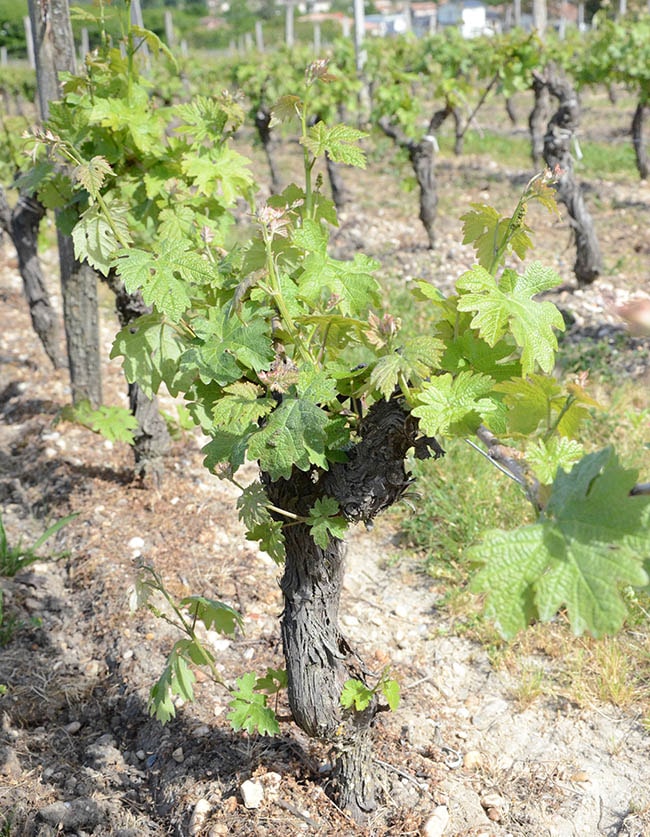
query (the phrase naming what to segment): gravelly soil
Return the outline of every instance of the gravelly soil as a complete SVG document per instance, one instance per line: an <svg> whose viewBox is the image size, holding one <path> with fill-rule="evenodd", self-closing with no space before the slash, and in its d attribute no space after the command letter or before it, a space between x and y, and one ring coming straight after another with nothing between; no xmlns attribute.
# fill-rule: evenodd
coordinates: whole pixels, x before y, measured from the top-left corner
<svg viewBox="0 0 650 837"><path fill-rule="evenodd" d="M6 248L0 278L0 473L0 505L9 540L34 541L48 522L73 511L79 514L56 538L56 549L68 553L61 560L36 563L13 579L0 579L9 615L19 621L17 632L0 653L0 683L7 687L0 701L0 812L12 825L2 833L17 835L191 835L416 835L432 815L450 814L445 836L650 835L650 740L638 717L605 704L586 709L561 700L542 699L521 711L509 675L494 670L484 649L467 639L443 635L446 617L416 557L400 554L391 526L381 522L373 533L352 534L341 625L373 671L390 663L404 687L399 711L379 720L376 734L378 766L384 782L382 806L365 829L353 824L326 797L328 754L288 722L274 740L232 734L227 725L227 697L199 675L196 704L180 707L177 718L164 728L146 715L147 694L176 636L166 624L144 613L129 615L127 597L139 561L154 564L174 594L200 593L230 602L244 614L247 633L231 641L213 637L225 678L282 664L278 625L281 608L277 566L244 539L234 511L235 491L201 468L200 439L188 434L176 443L159 488L134 483L129 450L108 444L81 427L54 421L70 395L64 373L52 373L31 330L12 253ZM622 328L614 308L648 289L646 228L650 217L649 185L600 184L602 237L610 260L623 256L625 267L586 290L572 293L567 224L541 217L540 259L551 259L568 285L554 298L573 315L575 339L588 328L598 340ZM364 205L370 188L362 175L352 185L355 210L347 211L336 245L342 255L360 248L379 257L392 275L429 277L444 287L472 262L468 250L457 244L459 225L449 213L440 217L440 245L434 253L424 249L424 235L410 218L415 198L397 192L385 182L372 181L373 195L385 186L385 209ZM508 178L472 160L440 166L441 187L456 188L458 205L501 195L511 187ZM107 362L105 391L108 403L124 402L119 370ZM245 808L239 788L250 777L265 789L259 808ZM623 352L623 369L643 373L644 341ZM114 325L107 299L104 314L106 357ZM397 221L390 202L402 205Z"/></svg>

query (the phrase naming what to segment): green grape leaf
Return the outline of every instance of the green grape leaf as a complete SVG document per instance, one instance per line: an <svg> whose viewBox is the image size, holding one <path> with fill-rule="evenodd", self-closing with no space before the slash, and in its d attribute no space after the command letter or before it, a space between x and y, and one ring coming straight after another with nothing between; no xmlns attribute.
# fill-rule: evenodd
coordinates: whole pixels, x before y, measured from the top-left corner
<svg viewBox="0 0 650 837"><path fill-rule="evenodd" d="M78 423L99 434L109 441L120 441L131 445L134 444L134 433L139 427L138 421L129 409L121 407L102 405L97 409L93 409L89 401L85 400L73 405L66 405L61 412L61 419L68 421Z"/></svg>
<svg viewBox="0 0 650 837"><path fill-rule="evenodd" d="M238 381L242 374L241 365L257 372L268 369L275 355L270 335L270 327L263 317L243 323L236 317L229 317L227 311L223 310L217 314L217 318L210 323L210 329L205 336L205 342L201 345L192 347L186 352L181 361L181 368L196 371L204 383L215 382L224 387ZM241 401L242 392L234 396Z"/></svg>
<svg viewBox="0 0 650 837"><path fill-rule="evenodd" d="M393 679L382 679L380 685L380 689L386 700L390 709L395 712L398 707L400 700L400 687L398 682Z"/></svg>
<svg viewBox="0 0 650 837"><path fill-rule="evenodd" d="M357 711L363 711L369 706L374 696L374 691L370 689L359 680L354 678L350 678L345 682L340 698L340 702L343 707L347 709L353 708Z"/></svg>
<svg viewBox="0 0 650 837"><path fill-rule="evenodd" d="M110 217L110 223L97 203L92 204L83 213L72 231L72 236L76 258L80 261L86 261L106 277L111 267L116 252L122 248L122 242L131 242L131 237L127 217L127 207L114 202L109 205ZM120 242L116 236L116 230L120 237Z"/></svg>
<svg viewBox="0 0 650 837"><path fill-rule="evenodd" d="M264 397L264 391L258 386L251 382L245 381L237 381L224 387L224 394L215 404L213 410L214 425L217 427L235 432L239 430L243 431L257 423L259 419L267 415L275 407L275 402L272 398Z"/></svg>
<svg viewBox="0 0 650 837"><path fill-rule="evenodd" d="M531 467L536 477L542 485L550 485L554 480L559 468L567 472L582 456L584 451L581 443L561 436L555 436L547 441L541 439L526 449L526 461Z"/></svg>
<svg viewBox="0 0 650 837"><path fill-rule="evenodd" d="M475 265L458 280L457 288L461 294L458 303L458 311L475 312L471 325L490 346L494 346L510 330L521 351L522 374L526 376L533 373L537 364L545 373L551 373L554 366L557 340L553 329L564 330L564 321L558 309L549 301L537 302L531 297L560 283L559 277L553 270L542 266L538 261L528 266L523 276L510 271L504 271L504 278L500 284L483 266Z"/></svg>
<svg viewBox="0 0 650 837"><path fill-rule="evenodd" d="M188 251L191 245L189 241L163 239L155 243L151 252L135 248L119 254L113 263L128 292L134 293L140 290L146 304L155 306L158 311L166 315L173 322L178 322L191 304L188 283L194 283L198 285L211 283L215 277L215 269L196 253Z"/></svg>
<svg viewBox="0 0 650 837"><path fill-rule="evenodd" d="M83 186L94 199L98 196L107 176L115 173L105 157L98 155L92 157L91 160L76 167L72 172L73 178Z"/></svg>
<svg viewBox="0 0 650 837"><path fill-rule="evenodd" d="M268 505L269 501L263 486L260 482L254 482L244 488L236 503L239 518L249 531L256 526L264 525L272 520L269 512Z"/></svg>
<svg viewBox="0 0 650 837"><path fill-rule="evenodd" d="M267 705L267 696L255 691L257 680L255 674L249 673L237 679L236 683L237 689L232 691L232 698L229 704L231 710L227 717L234 731L244 730L250 734L255 733L262 735L277 735L280 731L278 722L274 712Z"/></svg>
<svg viewBox="0 0 650 837"><path fill-rule="evenodd" d="M260 549L267 553L274 561L276 564L280 565L284 562L286 555L285 543L282 529L283 523L279 520L273 520L269 515L269 520L256 525L249 528L246 537L249 540L259 542Z"/></svg>
<svg viewBox="0 0 650 837"><path fill-rule="evenodd" d="M497 411L498 405L493 399L487 397L493 389L494 381L486 375L464 371L454 378L448 373L433 378L423 384L421 389L417 394L418 405L412 411L413 415L419 418L421 431L430 436L451 434L456 435L465 435L473 433L484 419Z"/></svg>
<svg viewBox="0 0 650 837"><path fill-rule="evenodd" d="M566 609L573 631L579 635L587 630L596 637L619 630L628 612L620 589L628 585L641 587L649 583L642 561L650 549L650 496L629 496L638 472L622 468L612 448L606 448L581 459L569 473L558 470L545 512L538 522L511 532L496 530L486 533L481 543L469 549L468 557L483 566L472 583L473 590L487 595L486 611L504 636L511 637L535 618L550 620L562 607Z"/></svg>
<svg viewBox="0 0 650 837"><path fill-rule="evenodd" d="M97 99L88 116L90 124L97 124L110 129L116 133L123 131L128 133L137 149L144 154L155 154L159 149L164 127L160 117L148 105L148 91L143 87L134 86L129 102L124 99L110 97Z"/></svg>
<svg viewBox="0 0 650 837"><path fill-rule="evenodd" d="M183 382L183 378L179 370L179 359L187 347L187 343L178 331L165 324L160 313L155 312L140 317L123 328L116 336L110 355L111 359L121 356L123 360L123 368L127 381L131 383L137 381L149 397L154 396L163 381L174 398L188 381Z"/></svg>
<svg viewBox="0 0 650 837"><path fill-rule="evenodd" d="M178 204L174 204L173 206L164 208L160 213L158 217L158 226L157 235L161 240L168 239L182 239L190 237L192 233L197 219L194 211L189 206Z"/></svg>
<svg viewBox="0 0 650 837"><path fill-rule="evenodd" d="M370 383L372 387L378 390L387 402L391 398L398 384L401 375L407 375L409 370L409 365L401 355L397 352L378 358L373 367L370 376Z"/></svg>
<svg viewBox="0 0 650 837"><path fill-rule="evenodd" d="M497 210L490 206L477 203L470 203L472 209L459 218L463 223L463 244L473 244L479 263L485 270L489 270L508 226L508 219L502 219Z"/></svg>
<svg viewBox="0 0 650 837"><path fill-rule="evenodd" d="M498 382L493 389L505 395L504 402L507 409L507 432L512 435L532 435L543 423L548 431L554 428L559 435L571 438L575 436L580 424L590 415L583 405L591 403L590 399L576 390L576 394L571 393L572 401L555 379L539 375L531 375L527 378Z"/></svg>
<svg viewBox="0 0 650 837"><path fill-rule="evenodd" d="M300 114L301 101L299 97L295 95L287 95L281 97L272 108L272 112L271 127L294 118L298 118Z"/></svg>
<svg viewBox="0 0 650 837"><path fill-rule="evenodd" d="M243 629L243 620L239 612L223 602L213 600L197 595L181 598L180 605L188 608L190 615L202 622L207 630L215 630L221 633L231 635L235 633L236 628Z"/></svg>
<svg viewBox="0 0 650 837"><path fill-rule="evenodd" d="M31 195L40 190L46 182L50 180L55 174L55 167L53 162L49 161L40 161L34 165L27 171L20 174L15 180L13 185L15 189Z"/></svg>
<svg viewBox="0 0 650 837"><path fill-rule="evenodd" d="M265 427L251 435L248 447L248 454L250 458L258 460L262 470L268 473L273 481L282 477L286 479L290 478L293 467L306 472L312 464L327 469L327 460L325 456L326 429L328 422L328 413L308 399L286 397L282 402L268 417Z"/></svg>
<svg viewBox="0 0 650 837"><path fill-rule="evenodd" d="M304 271L298 278L298 296L312 307L316 307L320 304L331 308L333 302L342 314L353 317L365 315L368 309L373 306L380 307L381 301L378 283L371 273L378 268L378 262L357 253L352 263L335 260L323 252L310 252L303 262Z"/></svg>
<svg viewBox="0 0 650 837"><path fill-rule="evenodd" d="M242 195L247 193L254 185L253 175L249 167L251 162L245 157L227 145L223 144L211 148L209 153L198 157L196 151L186 153L182 159L182 170L189 177L200 192L208 197L219 193L225 206L232 206Z"/></svg>
<svg viewBox="0 0 650 837"><path fill-rule="evenodd" d="M302 141L313 156L318 157L327 153L333 162L339 162L365 169L366 161L364 152L358 147L357 143L368 135L364 132L348 126L339 124L329 128L321 121L308 129L307 135Z"/></svg>
<svg viewBox="0 0 650 837"><path fill-rule="evenodd" d="M177 66L175 57L167 45L160 39L156 33L148 29L132 24L131 23L130 32L136 38L142 38L146 43L149 48L157 56L161 51L165 56L173 65L176 70Z"/></svg>
<svg viewBox="0 0 650 837"><path fill-rule="evenodd" d="M245 463L249 435L238 432L231 432L224 430L213 430L212 439L201 449L205 456L203 464L210 471L218 474L222 472L224 464L228 465L229 476L233 474Z"/></svg>
<svg viewBox="0 0 650 837"><path fill-rule="evenodd" d="M171 686L172 676L171 668L168 664L164 669L160 677L152 687L150 691L148 703L149 714L164 724L176 716L176 710L173 700L173 695Z"/></svg>
<svg viewBox="0 0 650 837"><path fill-rule="evenodd" d="M160 677L151 689L148 706L149 712L164 724L176 715L176 709L172 699L175 694L179 696L185 701L194 701L193 685L196 679L188 664L187 658L189 646L193 644L191 640L183 639L177 641L168 657L166 665Z"/></svg>
<svg viewBox="0 0 650 837"><path fill-rule="evenodd" d="M339 505L337 501L329 496L317 500L309 512L307 522L310 527L311 537L318 546L325 549L332 538L343 539L348 531L348 523L342 516L338 515Z"/></svg>
<svg viewBox="0 0 650 837"><path fill-rule="evenodd" d="M255 689L264 691L270 695L276 694L287 687L288 683L287 671L284 669L275 669L268 666L266 674L262 677L256 679Z"/></svg>

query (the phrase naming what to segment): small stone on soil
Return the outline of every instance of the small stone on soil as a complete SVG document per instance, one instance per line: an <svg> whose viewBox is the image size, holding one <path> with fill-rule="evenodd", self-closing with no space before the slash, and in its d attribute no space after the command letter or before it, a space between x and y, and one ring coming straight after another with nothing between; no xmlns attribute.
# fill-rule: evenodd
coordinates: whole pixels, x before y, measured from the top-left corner
<svg viewBox="0 0 650 837"><path fill-rule="evenodd" d="M264 789L260 783L252 780L247 780L240 786L240 793L245 807L249 809L259 808L264 798Z"/></svg>
<svg viewBox="0 0 650 837"><path fill-rule="evenodd" d="M67 724L64 728L65 732L69 734L76 734L80 730L82 725L79 721L74 721Z"/></svg>
<svg viewBox="0 0 650 837"><path fill-rule="evenodd" d="M442 837L448 824L450 819L448 810L446 806L438 806L431 816L423 824L421 833L423 837Z"/></svg>
<svg viewBox="0 0 650 837"><path fill-rule="evenodd" d="M176 762L181 763L183 762L185 757L182 747L179 747L172 752L172 757Z"/></svg>

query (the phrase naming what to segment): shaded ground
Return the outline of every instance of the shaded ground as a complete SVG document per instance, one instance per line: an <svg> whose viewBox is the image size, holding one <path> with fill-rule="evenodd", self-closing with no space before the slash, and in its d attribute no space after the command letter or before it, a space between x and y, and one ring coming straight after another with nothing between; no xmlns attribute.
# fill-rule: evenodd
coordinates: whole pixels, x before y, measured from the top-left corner
<svg viewBox="0 0 650 837"><path fill-rule="evenodd" d="M128 593L139 560L155 565L174 594L200 593L227 601L244 613L247 629L233 641L213 638L225 678L280 665L278 567L244 539L234 511L234 491L201 468L200 439L188 434L175 444L161 488L143 487L131 480L131 453L71 424L54 424L58 412L70 397L64 373L52 374L31 330L11 252L5 250L0 280L0 492L0 506L10 541L33 542L48 522L73 511L79 516L58 535L55 548L69 554L55 562L37 563L12 580L0 579L8 614L18 622L14 636L1 651L0 812L13 824L5 834L46 837L60 833L154 837L161 835L415 835L434 812L445 806L451 818L444 835L503 836L650 835L650 740L640 717L603 704L585 710L563 700L541 699L522 711L507 673L496 672L480 645L446 634L448 617L436 608L436 595L415 558L400 553L389 525L380 523L374 533L356 532L351 540L342 625L372 671L389 664L404 688L399 710L377 722L377 757L384 784L383 805L365 830L354 825L327 799L328 754L288 722L275 740L231 734L226 718L227 696L201 677L196 685L197 703L180 708L177 718L164 728L146 715L147 695L175 638L170 628L146 614L128 615ZM395 189L394 172L361 174L350 185L354 201L335 243L342 255L360 248L382 260L387 278L425 276L445 287L471 264L471 254L459 245L459 216L470 201L512 200L512 182L523 179L468 160L440 164L441 191L454 194L454 209L441 214L438 250L426 251L413 196ZM600 183L595 186L601 242L611 274L584 292L559 291L555 299L572 313L575 339L590 328L598 341L622 330L614 308L648 287L646 230L650 221L649 185ZM540 215L532 222L540 232L539 258L551 261L570 285L572 259L566 222ZM643 373L648 346L623 339L622 369ZM119 369L106 364L106 403L125 403ZM251 776L264 787L264 801L255 810L244 807L240 787ZM113 325L107 301L104 321L107 357Z"/></svg>

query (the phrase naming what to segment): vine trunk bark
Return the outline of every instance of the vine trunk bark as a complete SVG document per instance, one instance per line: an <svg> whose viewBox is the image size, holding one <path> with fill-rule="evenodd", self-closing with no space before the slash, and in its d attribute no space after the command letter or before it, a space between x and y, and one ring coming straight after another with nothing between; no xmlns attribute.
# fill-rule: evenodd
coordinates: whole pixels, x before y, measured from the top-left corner
<svg viewBox="0 0 650 837"><path fill-rule="evenodd" d="M550 97L547 85L543 75L533 74L532 88L534 96L534 103L528 119L531 141L531 156L534 167L540 169L544 158L544 138L550 112Z"/></svg>
<svg viewBox="0 0 650 837"><path fill-rule="evenodd" d="M281 584L284 600L282 635L288 678L288 697L294 720L307 734L330 744L336 757L331 791L338 805L361 823L377 805L377 780L372 747L372 730L378 713L385 708L376 697L364 711L342 708L340 698L346 680L354 678L368 684L369 673L339 628L338 617L344 575L345 543L332 537L324 548L315 543L306 524L292 522L284 526L286 561ZM305 517L318 498L332 497L338 501L340 513L351 522L370 522L378 513L398 500L411 483L404 462L408 449L415 447L417 457L440 456L443 452L434 439L418 438L417 422L404 411L398 400L379 402L371 408L361 425L359 443L351 449L347 463L333 465L330 471L294 472L290 480L271 481L266 474L261 476L272 505Z"/></svg>
<svg viewBox="0 0 650 837"><path fill-rule="evenodd" d="M43 275L41 263L38 254L38 235L41 221L45 215L45 209L37 199L21 193L13 209L9 206L4 189L0 186L0 227L5 230L16 250L25 295L28 302L32 324L48 357L56 369L64 367L65 361L61 343L58 317L52 306Z"/></svg>
<svg viewBox="0 0 650 837"><path fill-rule="evenodd" d="M435 221L437 213L438 198L435 171L435 156L437 145L434 134L448 116L454 112L452 106L448 105L444 108L435 112L429 124L427 132L424 137L417 141L407 136L405 132L386 117L379 118L378 124L385 134L394 140L396 144L407 152L419 187L419 217L424 227L429 243L429 249L435 249Z"/></svg>
<svg viewBox="0 0 650 837"><path fill-rule="evenodd" d="M272 114L271 110L268 106L262 105L256 112L254 118L256 129L268 163L271 180L271 192L278 195L281 191L281 180L277 164L273 150L273 142L271 124Z"/></svg>
<svg viewBox="0 0 650 837"><path fill-rule="evenodd" d="M632 136L635 153L636 164L640 176L643 180L647 179L650 173L650 163L647 152L644 134L645 118L647 106L646 102L640 101L636 107L632 123Z"/></svg>
<svg viewBox="0 0 650 837"><path fill-rule="evenodd" d="M163 458L169 451L171 442L167 425L159 410L158 399L154 396L151 400L136 382L128 384L128 393L130 409L138 422L138 429L134 434L134 444L133 449L136 466L136 473L140 476L150 476L156 485L161 482L163 470ZM115 272L111 269L106 281L115 294L115 303L119 321L123 327L144 314L151 312L151 308L146 305L140 293L129 294Z"/></svg>
<svg viewBox="0 0 650 837"><path fill-rule="evenodd" d="M101 369L99 343L97 277L95 271L86 264L80 264L75 258L71 237L59 228L57 232L63 303L64 323L68 349L68 357L73 403L88 400L94 408L101 404ZM48 119L50 101L60 98L59 72L75 72L75 50L69 11L68 0L29 0L28 4L33 37L39 102L42 120Z"/></svg>
<svg viewBox="0 0 650 837"><path fill-rule="evenodd" d="M579 122L580 112L577 93L566 78L558 73L552 66L546 69L546 83L550 92L559 102L559 107L551 119L544 140L544 158L549 168L557 174L557 199L566 206L575 240L576 252L574 271L579 286L585 286L595 281L602 272L602 257L592 218L586 207L581 187L575 178L571 150L572 141Z"/></svg>

